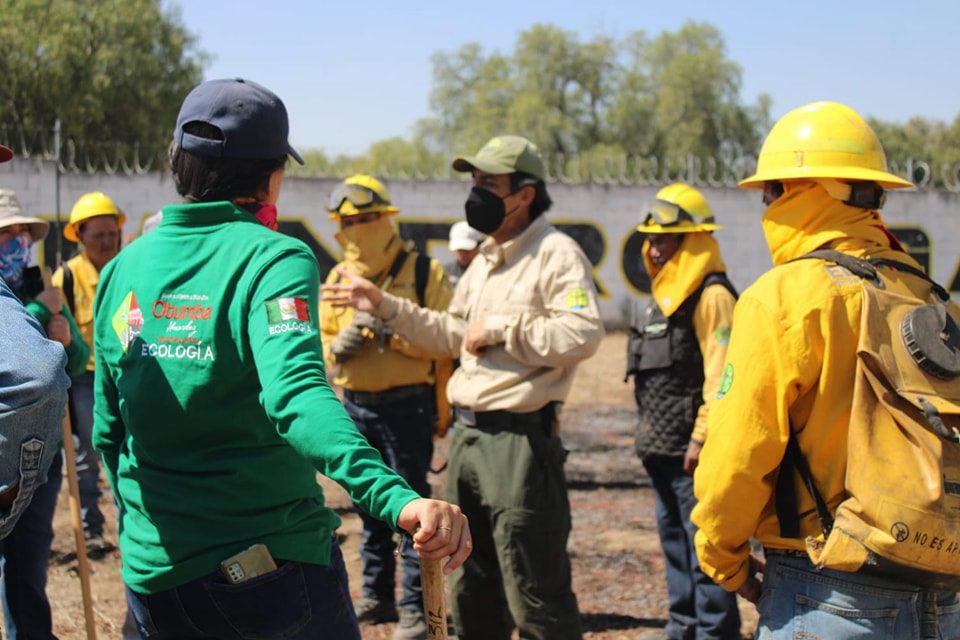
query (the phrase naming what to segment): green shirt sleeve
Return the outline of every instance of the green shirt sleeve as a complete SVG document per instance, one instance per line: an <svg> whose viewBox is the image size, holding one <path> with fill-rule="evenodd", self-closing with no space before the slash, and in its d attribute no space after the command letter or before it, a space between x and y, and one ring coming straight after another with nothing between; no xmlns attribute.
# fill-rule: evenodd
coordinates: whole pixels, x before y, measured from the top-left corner
<svg viewBox="0 0 960 640"><path fill-rule="evenodd" d="M318 299L320 282L319 271L315 258L304 250L288 250L259 270L250 286L250 305L248 311L248 338L262 388L260 402L282 438L312 463L315 468L341 485L362 509L395 527L400 511L410 501L419 497L401 477L384 464L379 454L362 436L327 382L319 332Z"/></svg>
<svg viewBox="0 0 960 640"><path fill-rule="evenodd" d="M120 451L126 435L126 428L119 409L118 395L112 371L103 354L109 353L109 349L101 348L95 349L94 404L94 426L92 438L95 449L100 452L109 484L120 509L123 510L120 493L117 489L117 477ZM95 327L94 344L101 343L102 338L100 329L102 322ZM95 316L101 303L100 292L98 292L95 305Z"/></svg>
<svg viewBox="0 0 960 640"><path fill-rule="evenodd" d="M84 339L72 315L65 304L61 307L61 313L69 322L72 338L71 343L66 349L68 359L66 369L67 373L71 376L81 375L85 370L90 358L90 348ZM25 306L41 325L45 328L53 316L49 309L43 304L35 300L31 300Z"/></svg>

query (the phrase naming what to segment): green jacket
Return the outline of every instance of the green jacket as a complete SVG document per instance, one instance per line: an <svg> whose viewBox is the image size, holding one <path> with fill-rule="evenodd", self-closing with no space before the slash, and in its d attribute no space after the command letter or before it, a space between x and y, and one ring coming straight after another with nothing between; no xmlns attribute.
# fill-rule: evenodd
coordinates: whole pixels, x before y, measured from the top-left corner
<svg viewBox="0 0 960 640"><path fill-rule="evenodd" d="M67 306L63 304L60 312L69 323L72 339L70 345L65 348L68 358L66 368L67 375L76 376L83 373L90 358L90 346L86 343L74 318ZM32 299L23 302L25 307L44 328L54 315L42 302ZM15 291L16 296L20 297L20 292Z"/></svg>
<svg viewBox="0 0 960 640"><path fill-rule="evenodd" d="M95 306L94 336L96 360L94 444L103 456L107 473L120 507L124 583L139 593L153 593L175 587L217 570L221 561L253 544L265 543L275 558L321 564L329 563L331 533L341 521L326 505L315 475L317 470L343 485L359 507L394 526L402 508L417 496L403 479L390 470L357 430L326 381L318 323L319 268L304 243L265 228L250 213L228 202L165 206L161 227L130 244L102 270Z"/></svg>

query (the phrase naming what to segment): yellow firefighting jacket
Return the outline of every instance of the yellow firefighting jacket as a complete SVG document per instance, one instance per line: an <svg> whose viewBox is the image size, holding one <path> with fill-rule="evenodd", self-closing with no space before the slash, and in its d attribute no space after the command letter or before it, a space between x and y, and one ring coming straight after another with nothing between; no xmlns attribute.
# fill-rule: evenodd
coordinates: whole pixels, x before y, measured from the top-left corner
<svg viewBox="0 0 960 640"><path fill-rule="evenodd" d="M339 332L347 328L353 320L354 312L352 308L335 308L328 302L321 300L320 309L322 338L324 355L333 383L353 391L377 392L396 387L423 383L434 384L434 357L395 333L385 342L377 338L367 340L359 353L345 363L339 363L330 351L330 344ZM453 296L443 268L438 261L432 259L423 304L427 309L445 310ZM415 281L415 254L409 252L406 261L386 291L398 297L418 305ZM395 242L391 244L390 256L386 262L388 270L400 252L402 243ZM327 284L336 283L340 276L332 269L327 278ZM351 269L350 262L338 264Z"/></svg>
<svg viewBox="0 0 960 640"><path fill-rule="evenodd" d="M693 293L710 273L726 271L716 239L707 232L686 233L676 254L660 269L649 259L648 244L645 240L642 252L644 263L651 280L653 296L664 315L669 317ZM707 436L707 418L712 400L716 395L724 365L736 298L723 285L715 284L705 288L693 313L693 325L703 360L704 375L703 394L704 402L698 410L691 439L703 443Z"/></svg>
<svg viewBox="0 0 960 640"><path fill-rule="evenodd" d="M762 224L775 266L744 292L736 305L726 367L708 419L710 436L706 441L695 476L696 505L692 518L699 530L694 541L703 571L727 590L737 590L748 577L749 538L754 535L767 548L805 550L804 538L821 533L812 498L796 478L796 492L800 521L800 539L781 538L774 505L774 489L791 427L818 487L832 511L843 498L847 459L847 427L850 415L861 309L861 280L831 264L813 260L788 261L825 246L862 258L884 257L920 268L893 240L877 212L854 208L833 199L815 182L786 183L786 192L768 208ZM890 276L923 288L927 285L915 277L895 273Z"/></svg>
<svg viewBox="0 0 960 640"><path fill-rule="evenodd" d="M71 310L84 341L91 347L90 359L86 367L86 371L94 371L95 363L93 344L93 306L100 274L85 253L81 253L65 262L73 276L73 296L74 306ZM56 287L63 288L64 273L62 266L52 275L52 282ZM66 301L66 291L64 297Z"/></svg>

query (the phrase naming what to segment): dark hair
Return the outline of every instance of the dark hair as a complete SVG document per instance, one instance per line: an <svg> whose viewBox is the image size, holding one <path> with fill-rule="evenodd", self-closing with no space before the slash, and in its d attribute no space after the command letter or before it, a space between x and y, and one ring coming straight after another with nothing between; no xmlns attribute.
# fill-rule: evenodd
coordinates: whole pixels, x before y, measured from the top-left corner
<svg viewBox="0 0 960 640"><path fill-rule="evenodd" d="M201 156L182 149L174 142L169 149L169 159L177 192L188 201L205 202L262 196L268 189L270 175L286 164L287 156L273 159L242 159ZM182 127L185 132L208 139L223 140L223 135L220 129L204 122L189 122Z"/></svg>
<svg viewBox="0 0 960 640"><path fill-rule="evenodd" d="M510 188L512 193L527 185L533 186L535 190L535 196L533 201L530 206L529 212L531 220L535 219L550 209L552 205L552 200L547 192L544 181L531 174L524 172L515 172L510 175Z"/></svg>

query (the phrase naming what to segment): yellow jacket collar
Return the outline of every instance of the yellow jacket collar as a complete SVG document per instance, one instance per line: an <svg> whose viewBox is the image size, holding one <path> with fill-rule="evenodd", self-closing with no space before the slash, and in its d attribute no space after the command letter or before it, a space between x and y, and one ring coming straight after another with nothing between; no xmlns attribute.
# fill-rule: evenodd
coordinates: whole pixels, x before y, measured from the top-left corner
<svg viewBox="0 0 960 640"><path fill-rule="evenodd" d="M878 212L853 207L831 197L822 186L814 182L784 182L784 193L766 209L762 222L763 231L775 265L780 265L826 245L854 254L873 255L879 251L899 248Z"/></svg>
<svg viewBox="0 0 960 640"><path fill-rule="evenodd" d="M661 267L657 268L649 258L649 243L645 239L642 251L644 264L651 277L653 296L662 313L669 318L699 287L708 274L726 270L717 241L710 233L702 232L684 233L682 242L676 253Z"/></svg>

